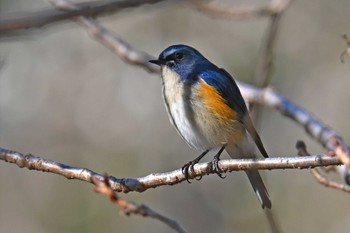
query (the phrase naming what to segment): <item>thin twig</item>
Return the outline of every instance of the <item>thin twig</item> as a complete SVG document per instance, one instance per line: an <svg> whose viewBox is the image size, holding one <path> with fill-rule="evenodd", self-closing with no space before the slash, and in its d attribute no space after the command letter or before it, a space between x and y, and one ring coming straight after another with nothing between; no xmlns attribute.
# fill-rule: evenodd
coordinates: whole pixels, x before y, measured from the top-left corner
<svg viewBox="0 0 350 233"><path fill-rule="evenodd" d="M0 16L0 35L5 35L5 32L11 32L17 30L23 29L36 28L48 25L59 21L68 20L78 16L83 16L94 17L114 13L127 8L131 8L139 6L145 4L154 4L165 0L105 0L103 1L94 1L79 3L77 3L77 9L72 11L64 11L57 9L44 9L36 11L29 13L19 13L19 12L4 14L3 12Z"/></svg>
<svg viewBox="0 0 350 233"><path fill-rule="evenodd" d="M273 67L273 51L277 35L277 31L281 16L282 10L279 14L271 16L266 38L266 43L263 47L257 63L255 74L253 78L252 84L259 87L266 87L269 83L271 79ZM253 104L250 104L250 114L253 121L257 125L258 119L261 119L260 115L261 113L260 108Z"/></svg>
<svg viewBox="0 0 350 233"><path fill-rule="evenodd" d="M321 174L317 168L312 168L311 171L312 175L315 177L317 181L327 187L333 188L339 190L350 193L350 186L344 185L346 184L341 184L330 180L325 177Z"/></svg>
<svg viewBox="0 0 350 233"><path fill-rule="evenodd" d="M265 45L262 46L262 51L259 57L255 73L253 80L253 84L256 86L262 87L266 87L269 83L273 67L273 52L277 34L279 22L280 22L281 14L279 14L271 17L270 22L265 40Z"/></svg>
<svg viewBox="0 0 350 233"><path fill-rule="evenodd" d="M211 16L229 19L240 20L268 16L273 16L278 14L284 10L289 4L290 0L273 0L269 2L266 6L232 6L222 5L218 3L218 1L193 0L192 0L195 6L198 10Z"/></svg>
<svg viewBox="0 0 350 233"><path fill-rule="evenodd" d="M150 217L160 221L167 225L173 229L177 232L182 233L187 233L187 231L176 221L162 215L149 207L145 205L139 205L135 203L130 202L122 198L115 193L112 189L110 185L108 175L104 175L103 180L96 176L92 176L92 182L95 186L94 191L102 194L109 198L111 202L117 205L122 209L124 214L128 215L133 214L140 215L144 217Z"/></svg>
<svg viewBox="0 0 350 233"><path fill-rule="evenodd" d="M328 187L336 189L347 192L350 192L350 186L347 186L343 184L333 181L330 180L321 174L319 170L316 168L314 168L310 170L311 174L315 177L318 182ZM299 156L308 156L310 155L308 151L307 152L306 144L302 141L297 141L296 146L298 153ZM337 171L337 169L331 169L333 170L327 169L326 172L335 171ZM330 168L334 168L336 166L330 166ZM327 167L323 167L321 168L325 168Z"/></svg>
<svg viewBox="0 0 350 233"><path fill-rule="evenodd" d="M135 65L142 67L150 72L159 72L159 67L148 61L154 59L154 57L144 52L135 49L131 46L125 41L117 35L101 25L98 21L87 17L81 16L76 18L79 23L86 28L89 34L94 38L110 49L126 62ZM63 10L76 10L80 7L66 0L51 0L51 3L55 6Z"/></svg>
<svg viewBox="0 0 350 233"><path fill-rule="evenodd" d="M263 159L248 159L222 160L218 163L220 170L224 173L242 170L253 170L262 169L266 170L277 169L296 169L311 168L321 166L340 165L341 163L337 157L322 155L314 155L316 156L298 157L279 157ZM103 180L103 175L97 173L88 169L71 166L41 158L30 154L25 155L18 152L12 151L6 149L0 148L0 160L7 162L13 163L22 168L26 168L39 171L54 173L65 177L69 179L76 179L88 182L90 182L93 175ZM186 179L181 168L170 172L160 173L154 173L144 177L136 178L123 178L109 177L109 181L111 186L114 191L123 192L135 191L142 192L150 188L167 185L173 185L187 180ZM189 172L189 176L191 179L211 174L213 172L211 162L207 163L199 163L194 166L194 170Z"/></svg>

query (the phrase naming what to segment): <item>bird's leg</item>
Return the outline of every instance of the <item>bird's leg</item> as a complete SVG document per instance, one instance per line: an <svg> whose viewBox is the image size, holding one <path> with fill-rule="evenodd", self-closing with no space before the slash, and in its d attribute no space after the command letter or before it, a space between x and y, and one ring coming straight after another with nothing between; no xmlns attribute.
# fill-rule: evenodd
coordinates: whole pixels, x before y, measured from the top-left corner
<svg viewBox="0 0 350 233"><path fill-rule="evenodd" d="M218 167L218 163L220 160L220 156L225 148L227 144L226 143L224 144L223 145L218 152L214 157L214 158L211 162L212 168L212 172L214 172L221 178L223 179L227 176L223 176L221 172L220 173L220 168Z"/></svg>
<svg viewBox="0 0 350 233"><path fill-rule="evenodd" d="M192 183L189 180L189 169L192 173L194 171L193 166L199 162L209 151L209 149L207 149L196 158L193 160L187 163L183 166L182 167L182 172L185 176L186 179L188 183ZM199 180L203 177L200 177L196 180Z"/></svg>

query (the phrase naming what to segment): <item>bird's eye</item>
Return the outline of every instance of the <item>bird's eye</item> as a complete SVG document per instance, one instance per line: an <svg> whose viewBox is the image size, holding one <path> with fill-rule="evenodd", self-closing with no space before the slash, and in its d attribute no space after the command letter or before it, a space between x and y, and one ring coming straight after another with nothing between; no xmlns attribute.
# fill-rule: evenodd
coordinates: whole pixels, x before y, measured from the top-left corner
<svg viewBox="0 0 350 233"><path fill-rule="evenodd" d="M180 60L185 56L181 53L175 53L175 58L178 60Z"/></svg>

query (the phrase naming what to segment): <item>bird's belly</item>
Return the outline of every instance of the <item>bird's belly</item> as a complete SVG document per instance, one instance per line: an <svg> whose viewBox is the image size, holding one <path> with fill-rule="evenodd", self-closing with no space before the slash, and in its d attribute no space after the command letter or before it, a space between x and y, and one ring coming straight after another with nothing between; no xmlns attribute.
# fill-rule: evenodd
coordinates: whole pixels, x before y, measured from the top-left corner
<svg viewBox="0 0 350 233"><path fill-rule="evenodd" d="M191 98L190 87L186 86L181 80L178 74L165 67L164 67L162 71L163 85L163 96L166 107L170 121L184 140L192 147L199 149L208 149L208 143L203 136L196 123L194 120L194 113L191 104Z"/></svg>
<svg viewBox="0 0 350 233"><path fill-rule="evenodd" d="M174 123L173 123L179 133L190 146L199 149L206 150L209 146L207 140L203 136L194 119L193 113L191 113L191 109L188 105L188 102L180 98L178 100L173 102L169 107L170 114L173 119Z"/></svg>

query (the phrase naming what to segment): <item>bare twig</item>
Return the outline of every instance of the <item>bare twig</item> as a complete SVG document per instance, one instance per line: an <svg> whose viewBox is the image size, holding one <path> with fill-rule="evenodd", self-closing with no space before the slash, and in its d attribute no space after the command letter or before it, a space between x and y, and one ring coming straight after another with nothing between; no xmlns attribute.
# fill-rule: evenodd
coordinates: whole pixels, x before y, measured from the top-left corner
<svg viewBox="0 0 350 233"><path fill-rule="evenodd" d="M341 184L330 180L322 175L317 168L313 168L315 169L311 169L312 176L313 175L316 179L317 181L327 187L329 187L340 190L345 192L349 192L350 194L350 186L344 185L346 184Z"/></svg>
<svg viewBox="0 0 350 233"><path fill-rule="evenodd" d="M144 52L135 49L117 35L104 27L97 22L99 21L87 17L81 16L77 17L77 21L83 26L87 29L88 33L97 40L110 49L120 57L126 62L131 64L140 66L144 68L150 72L159 72L159 67L147 61L154 59L154 57ZM64 10L74 10L78 9L78 6L66 0L51 0L52 4L57 7Z"/></svg>
<svg viewBox="0 0 350 233"><path fill-rule="evenodd" d="M266 43L263 47L257 63L255 74L253 78L253 84L259 87L265 87L270 83L273 67L273 52L274 46L276 39L278 26L280 21L282 11L278 14L271 16L266 38ZM253 121L257 126L257 120L260 119L260 114L259 108L256 108L256 105L252 104L250 106L250 111L251 117Z"/></svg>
<svg viewBox="0 0 350 233"><path fill-rule="evenodd" d="M318 182L326 186L327 187L333 188L347 192L350 192L350 186L347 186L343 184L333 181L330 180L321 174L317 168L314 168L310 170L311 174L315 177ZM309 154L306 148L306 146L304 142L302 141L297 141L296 146L298 153L299 156L308 156ZM335 169L334 170L335 166L331 166L329 167L321 167L327 172L333 171L337 171L337 169ZM325 169L327 168L333 168L333 169Z"/></svg>
<svg viewBox="0 0 350 233"><path fill-rule="evenodd" d="M94 1L82 3L77 3L77 9L72 11L64 11L56 9L45 9L37 11L30 13L20 13L0 14L0 35L4 35L5 32L9 32L17 30L41 27L55 22L71 19L78 16L85 16L94 17L114 13L123 9L136 7L145 4L154 4L165 0L124 0L120 1L114 0L106 0L102 1Z"/></svg>
<svg viewBox="0 0 350 233"><path fill-rule="evenodd" d="M108 176L105 175L102 181L100 177L92 176L92 183L95 184L94 191L102 194L109 198L111 202L117 205L122 209L124 214L128 215L133 214L140 215L144 217L150 217L160 221L167 225L173 229L177 232L182 233L188 232L176 221L166 217L160 214L146 205L140 205L130 202L129 202L122 198L117 195L112 189L110 185Z"/></svg>
<svg viewBox="0 0 350 233"><path fill-rule="evenodd" d="M248 159L226 160L221 160L219 163L220 170L225 173L227 172L243 170L272 169L294 169L311 168L321 166L340 165L341 163L337 157L322 155L314 155L316 156L300 157L279 157L263 159ZM88 182L91 182L92 175L103 180L103 176L102 175L88 169L80 168L67 165L53 161L48 160L35 156L29 154L25 155L18 152L12 151L6 149L0 148L0 160L16 164L17 165L22 168L24 167L33 170L54 173L65 177L69 179L76 179ZM109 177L110 184L113 190L120 192L126 192L133 191L142 192L150 188L166 185L173 185L186 180L181 168L173 171L164 173L154 173L144 177L138 178L121 178ZM202 163L194 165L194 170L189 172L190 178L200 177L212 173L212 167L210 162L208 163Z"/></svg>
<svg viewBox="0 0 350 233"><path fill-rule="evenodd" d="M278 26L280 21L281 15L282 14L278 14L271 17L270 22L265 40L265 45L263 46L261 54L260 54L256 69L254 78L253 79L253 84L260 87L264 87L267 86L270 80L271 75L273 67L273 51L277 35Z"/></svg>
<svg viewBox="0 0 350 233"><path fill-rule="evenodd" d="M222 18L240 20L268 16L273 16L278 14L284 10L289 4L290 0L274 0L270 1L270 3L265 6L227 6L221 5L216 1L196 0L192 0L197 9L205 13L214 17L218 17Z"/></svg>
<svg viewBox="0 0 350 233"><path fill-rule="evenodd" d="M350 57L350 39L347 34L344 34L342 37L345 41L348 47L341 53L340 58L342 63L345 63L345 59L344 58L345 56Z"/></svg>

